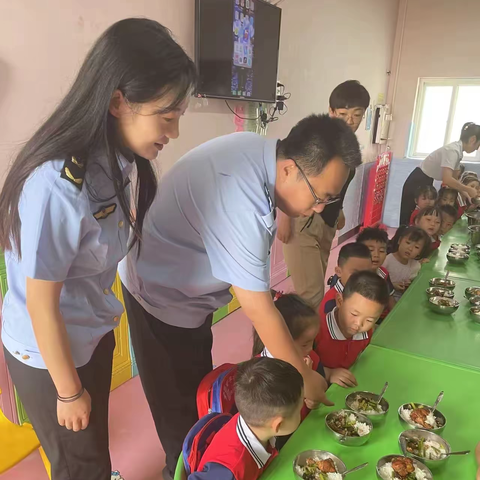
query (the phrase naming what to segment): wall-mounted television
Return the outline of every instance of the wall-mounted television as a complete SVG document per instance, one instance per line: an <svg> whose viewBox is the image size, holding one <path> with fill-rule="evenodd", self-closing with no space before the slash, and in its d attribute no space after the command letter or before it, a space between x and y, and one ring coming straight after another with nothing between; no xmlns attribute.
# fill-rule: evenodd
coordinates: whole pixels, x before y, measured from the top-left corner
<svg viewBox="0 0 480 480"><path fill-rule="evenodd" d="M199 84L197 90L199 96L228 99L237 99L268 103L275 102L276 90L281 19L281 9L262 0L196 0L195 43L195 59L199 73Z"/></svg>

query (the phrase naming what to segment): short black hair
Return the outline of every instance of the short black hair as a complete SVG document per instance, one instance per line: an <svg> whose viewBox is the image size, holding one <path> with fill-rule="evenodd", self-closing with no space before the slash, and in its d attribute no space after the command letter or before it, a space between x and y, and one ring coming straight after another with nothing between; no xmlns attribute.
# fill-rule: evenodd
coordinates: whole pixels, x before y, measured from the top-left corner
<svg viewBox="0 0 480 480"><path fill-rule="evenodd" d="M433 185L423 185L417 188L414 199L417 200L422 196L429 200L436 200L438 195L437 191Z"/></svg>
<svg viewBox="0 0 480 480"><path fill-rule="evenodd" d="M370 103L370 96L365 87L361 85L359 81L355 80L348 80L338 85L332 92L329 99L329 105L332 110L335 110L341 108L356 108L358 107L367 109Z"/></svg>
<svg viewBox="0 0 480 480"><path fill-rule="evenodd" d="M478 125L473 122L468 122L463 125L461 132L460 139L463 142L468 142L469 139L473 136L475 136L477 142L480 141L480 125Z"/></svg>
<svg viewBox="0 0 480 480"><path fill-rule="evenodd" d="M471 174L467 175L466 174L462 175L462 176L460 180L463 185L467 185L472 182L480 182L480 181L477 175L472 172Z"/></svg>
<svg viewBox="0 0 480 480"><path fill-rule="evenodd" d="M354 273L349 279L346 284L342 295L344 299L347 299L355 293L357 293L370 300L385 306L388 304L390 296L386 281L376 273L369 271L360 271Z"/></svg>
<svg viewBox="0 0 480 480"><path fill-rule="evenodd" d="M340 157L347 167L354 169L361 164L361 156L359 144L357 138L345 121L323 114L307 116L296 124L285 139L279 141L277 149L277 157L294 160L307 176L318 176L325 166L335 157Z"/></svg>
<svg viewBox="0 0 480 480"><path fill-rule="evenodd" d="M376 227L367 227L361 231L357 238L357 243L363 244L363 242L372 240L384 244L388 244L388 233L384 230L380 228Z"/></svg>
<svg viewBox="0 0 480 480"><path fill-rule="evenodd" d="M411 241L416 242L423 240L425 245L419 255L420 259L427 257L430 252L431 247L431 243L429 235L422 229L416 226L400 226L391 241L391 245L392 253L398 252L398 247L400 242L404 237L408 237ZM422 210L421 211L425 210L436 209L441 219L441 210L437 207L429 207Z"/></svg>
<svg viewBox="0 0 480 480"><path fill-rule="evenodd" d="M263 427L267 421L277 416L287 417L291 416L294 410L298 405L303 395L303 377L292 365L282 360L265 357L256 357L238 366L235 389L235 400L238 411L249 426Z"/></svg>
<svg viewBox="0 0 480 480"><path fill-rule="evenodd" d="M454 206L450 205L445 205L440 207L441 211L447 215L457 219L458 212L456 208Z"/></svg>
<svg viewBox="0 0 480 480"><path fill-rule="evenodd" d="M437 201L446 197L452 195L456 197L458 195L458 191L452 188L444 186L445 187L441 187L438 193L438 199Z"/></svg>
<svg viewBox="0 0 480 480"><path fill-rule="evenodd" d="M361 243L355 242L344 245L341 249L339 253L338 262L338 266L341 267L351 258L358 258L371 259L371 253L368 247Z"/></svg>

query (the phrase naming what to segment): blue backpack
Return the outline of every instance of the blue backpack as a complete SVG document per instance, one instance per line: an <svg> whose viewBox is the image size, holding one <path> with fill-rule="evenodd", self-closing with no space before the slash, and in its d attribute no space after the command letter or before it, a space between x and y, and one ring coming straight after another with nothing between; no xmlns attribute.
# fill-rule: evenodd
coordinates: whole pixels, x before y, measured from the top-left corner
<svg viewBox="0 0 480 480"><path fill-rule="evenodd" d="M208 447L211 443L215 435L232 417L232 415L213 412L202 417L191 429L184 440L182 452L185 470L188 476L193 472L197 471L202 457Z"/></svg>

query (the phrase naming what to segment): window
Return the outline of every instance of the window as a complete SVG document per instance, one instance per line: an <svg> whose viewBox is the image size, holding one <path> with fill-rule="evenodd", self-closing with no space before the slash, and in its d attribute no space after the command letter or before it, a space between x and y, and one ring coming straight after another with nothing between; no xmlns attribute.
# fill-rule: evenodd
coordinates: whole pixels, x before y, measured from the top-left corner
<svg viewBox="0 0 480 480"><path fill-rule="evenodd" d="M470 121L480 124L480 79L420 78L418 88L413 120L413 135L410 147L410 156L423 158L433 151L460 138L461 128L465 123ZM480 161L480 151L469 154L465 154L463 158L473 161Z"/></svg>

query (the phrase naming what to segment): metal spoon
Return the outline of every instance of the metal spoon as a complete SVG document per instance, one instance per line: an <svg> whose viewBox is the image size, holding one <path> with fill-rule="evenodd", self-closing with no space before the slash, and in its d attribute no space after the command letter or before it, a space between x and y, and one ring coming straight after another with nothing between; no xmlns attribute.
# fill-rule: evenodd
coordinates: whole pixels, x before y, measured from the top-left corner
<svg viewBox="0 0 480 480"><path fill-rule="evenodd" d="M451 272L447 270L445 276L444 280L447 281L448 277L450 273Z"/></svg>
<svg viewBox="0 0 480 480"><path fill-rule="evenodd" d="M362 469L368 466L368 462L367 462L349 470L348 470L342 474L343 479L346 475L347 475L354 472Z"/></svg>
<svg viewBox="0 0 480 480"><path fill-rule="evenodd" d="M434 413L438 405L442 400L445 392L441 391L438 396L432 408L431 409L432 414Z"/></svg>
<svg viewBox="0 0 480 480"><path fill-rule="evenodd" d="M382 390L376 403L377 403L378 406L380 404L387 389L389 385L388 382L386 382Z"/></svg>
<svg viewBox="0 0 480 480"><path fill-rule="evenodd" d="M465 450L467 451L459 451L455 452L445 453L442 454L444 458L454 455L466 455L470 453L470 450Z"/></svg>

